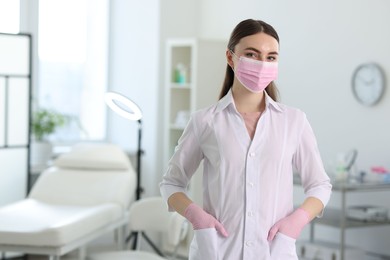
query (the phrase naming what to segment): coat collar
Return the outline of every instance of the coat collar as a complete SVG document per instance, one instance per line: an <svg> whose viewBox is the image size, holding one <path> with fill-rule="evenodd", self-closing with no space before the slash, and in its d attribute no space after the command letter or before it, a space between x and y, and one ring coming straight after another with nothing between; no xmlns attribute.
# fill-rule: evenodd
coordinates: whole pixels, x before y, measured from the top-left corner
<svg viewBox="0 0 390 260"><path fill-rule="evenodd" d="M235 110L237 110L236 109L232 93L232 92L231 88L226 95L221 99L220 99L218 103L217 102L216 112L219 112L223 110L229 106L229 105L233 106ZM283 112L284 110L280 103L279 103L275 101L270 97L266 91L264 91L265 97L265 99L266 109L270 108L274 108L275 110L279 112Z"/></svg>

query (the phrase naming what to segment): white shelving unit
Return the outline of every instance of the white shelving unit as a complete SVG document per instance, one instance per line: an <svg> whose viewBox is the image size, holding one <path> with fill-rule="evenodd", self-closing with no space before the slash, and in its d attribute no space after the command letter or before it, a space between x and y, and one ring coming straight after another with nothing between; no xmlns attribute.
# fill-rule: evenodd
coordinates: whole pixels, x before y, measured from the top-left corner
<svg viewBox="0 0 390 260"><path fill-rule="evenodd" d="M165 56L165 107L164 112L165 116L164 143L164 162L166 167L183 132L190 115L198 109L206 107L217 102L225 73L226 67L226 60L225 55L227 43L222 41L191 38L181 38L177 39L170 39L166 41ZM190 193L191 198L198 204L202 204L202 177L200 173L201 165L191 182ZM175 81L175 70L180 63L186 68L186 80L180 83ZM188 240L179 251L179 254L184 256L188 255L187 248L192 237L190 233ZM177 124L177 117L179 113L189 115L184 116L185 120L180 120L181 124Z"/></svg>

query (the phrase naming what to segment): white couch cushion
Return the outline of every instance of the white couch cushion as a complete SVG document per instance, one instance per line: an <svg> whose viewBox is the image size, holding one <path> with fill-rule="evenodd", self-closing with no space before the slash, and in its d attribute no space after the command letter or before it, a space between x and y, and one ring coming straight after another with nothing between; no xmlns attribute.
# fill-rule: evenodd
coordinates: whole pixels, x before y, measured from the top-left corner
<svg viewBox="0 0 390 260"><path fill-rule="evenodd" d="M136 176L133 170L128 170L117 171L109 170L104 171L88 170L65 169L51 167L43 172L33 187L28 198L33 198L40 201L51 204L90 206L105 203L116 203L127 209L135 194Z"/></svg>
<svg viewBox="0 0 390 260"><path fill-rule="evenodd" d="M51 205L37 201L33 199L26 199L0 208L0 244L19 245L46 246L56 246L63 245L82 237L117 220L122 218L123 211L119 205L115 204L105 204L94 206L71 206Z"/></svg>
<svg viewBox="0 0 390 260"><path fill-rule="evenodd" d="M132 167L129 159L127 155L117 146L112 144L100 143L96 144L86 143L81 143L73 146L71 151L69 153L65 153L61 155L54 161L54 165L63 168L91 169L100 170L126 170Z"/></svg>

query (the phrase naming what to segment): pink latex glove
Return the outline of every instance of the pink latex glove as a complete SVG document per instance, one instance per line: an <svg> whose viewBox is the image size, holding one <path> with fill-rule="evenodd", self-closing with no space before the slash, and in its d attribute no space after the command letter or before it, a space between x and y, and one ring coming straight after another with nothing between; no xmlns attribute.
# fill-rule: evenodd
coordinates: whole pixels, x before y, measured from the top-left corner
<svg viewBox="0 0 390 260"><path fill-rule="evenodd" d="M310 221L310 214L305 210L301 208L298 208L298 209L288 216L284 218L283 218L274 224L274 225L270 230L268 236L268 241L272 241L274 238L277 232L279 232L292 238L297 239L305 225L309 223Z"/></svg>
<svg viewBox="0 0 390 260"><path fill-rule="evenodd" d="M193 226L194 230L204 229L209 228L214 228L221 234L225 237L229 236L228 235L222 224L218 221L211 215L206 212L200 207L194 203L191 203L185 210L184 215Z"/></svg>

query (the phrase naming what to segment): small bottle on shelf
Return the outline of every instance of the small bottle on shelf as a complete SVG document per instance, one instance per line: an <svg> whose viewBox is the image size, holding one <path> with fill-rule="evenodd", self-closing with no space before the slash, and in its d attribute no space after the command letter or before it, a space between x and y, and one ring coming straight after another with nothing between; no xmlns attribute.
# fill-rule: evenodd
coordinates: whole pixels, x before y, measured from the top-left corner
<svg viewBox="0 0 390 260"><path fill-rule="evenodd" d="M345 155L344 153L338 153L337 156L336 167L335 171L336 175L336 180L339 181L346 181L348 178L348 172L346 168L346 164Z"/></svg>
<svg viewBox="0 0 390 260"><path fill-rule="evenodd" d="M174 77L174 81L177 83L183 84L187 82L187 70L184 64L180 63L178 63L175 69Z"/></svg>

